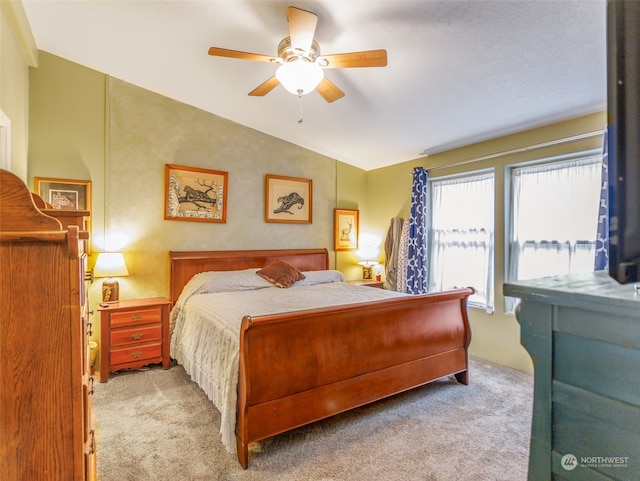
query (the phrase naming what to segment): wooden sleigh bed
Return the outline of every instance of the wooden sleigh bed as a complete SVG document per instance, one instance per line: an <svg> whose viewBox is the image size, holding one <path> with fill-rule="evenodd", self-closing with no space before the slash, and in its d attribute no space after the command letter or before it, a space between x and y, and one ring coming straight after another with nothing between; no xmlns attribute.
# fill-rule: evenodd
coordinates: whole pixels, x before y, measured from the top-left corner
<svg viewBox="0 0 640 481"><path fill-rule="evenodd" d="M461 383L468 384L468 348L471 336L467 312L467 299L474 292L472 287L445 292L302 310L286 313L243 317L240 325L235 440L238 459L243 468L248 468L249 444L451 375ZM195 274L210 271L229 271L264 267L277 260L283 260L303 271L327 270L329 265L327 249L300 249L294 250L208 251L171 252L171 300L175 304L185 286Z"/></svg>

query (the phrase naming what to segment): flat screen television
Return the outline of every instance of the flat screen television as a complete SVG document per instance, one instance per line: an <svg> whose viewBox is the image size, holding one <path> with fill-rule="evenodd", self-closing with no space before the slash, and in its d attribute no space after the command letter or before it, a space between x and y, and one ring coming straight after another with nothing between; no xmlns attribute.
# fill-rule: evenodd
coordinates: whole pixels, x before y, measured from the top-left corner
<svg viewBox="0 0 640 481"><path fill-rule="evenodd" d="M608 0L607 5L607 80L609 199L609 275L622 284L639 282L640 248L640 0Z"/></svg>

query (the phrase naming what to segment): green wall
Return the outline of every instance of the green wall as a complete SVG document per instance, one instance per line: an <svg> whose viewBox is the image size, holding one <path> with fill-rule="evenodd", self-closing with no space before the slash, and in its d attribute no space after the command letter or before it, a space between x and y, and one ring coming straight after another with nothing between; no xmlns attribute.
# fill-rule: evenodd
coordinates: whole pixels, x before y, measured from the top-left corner
<svg viewBox="0 0 640 481"><path fill-rule="evenodd" d="M504 196L505 176L505 167L516 163L559 156L586 150L602 148L603 136L599 135L584 139L538 148L530 147L602 130L607 122L604 111L543 127L396 165L367 172L367 188L365 204L370 214L369 228L377 232L386 231L392 216L408 217L410 213L412 175L413 167L422 166L429 170L429 178L433 178L493 167L496 176L495 219L495 311L490 314L481 309L469 308L473 337L470 349L471 354L525 371L532 371L533 367L529 356L520 345L520 329L514 314L504 314L504 300L502 296L502 286L504 282L505 250L505 200ZM509 154L467 164L461 163L467 160L493 155L502 152L513 152Z"/></svg>
<svg viewBox="0 0 640 481"><path fill-rule="evenodd" d="M35 44L21 4L2 1L0 5L0 108L8 121L6 126L0 120L0 145L4 146L4 142L8 141L10 147L9 164L10 170L26 182L27 178L28 158L28 128L29 118L28 114L29 98L29 67L37 62L36 53L30 48ZM7 167L4 157L0 157L0 167Z"/></svg>
<svg viewBox="0 0 640 481"><path fill-rule="evenodd" d="M92 239L103 234L104 205L105 137L105 96L106 76L100 73L72 62L65 61L44 51L39 54L39 67L30 69L29 103L30 107L29 177L28 184L34 189L34 177L43 177L91 181L92 203L91 207L92 215L90 221Z"/></svg>
<svg viewBox="0 0 640 481"><path fill-rule="evenodd" d="M123 234L128 237L125 248L136 276L127 292L132 298L153 293L168 294L168 250L215 250L261 248L302 248L327 247L332 250L333 209L336 201L336 161L205 112L110 77L108 90L109 104L109 154L107 162L106 216L108 229L107 244L114 241L109 236ZM225 171L229 173L226 224L164 220L165 163ZM267 223L264 219L265 174L272 174L312 179L313 191L312 224ZM111 250L121 247L106 245Z"/></svg>
<svg viewBox="0 0 640 481"><path fill-rule="evenodd" d="M353 209L359 211L359 228L360 234L365 235L369 230L369 220L367 216L368 210L365 205L367 184L367 176L365 171L353 166L338 162L337 167L336 190L336 208L343 209ZM336 254L336 266L343 274L348 279L358 279L362 277L362 269L357 263L359 259L356 251L338 251ZM333 247L334 239L332 236L331 246Z"/></svg>
<svg viewBox="0 0 640 481"><path fill-rule="evenodd" d="M350 172L350 184L360 185L358 196L346 195L351 199L363 198L363 171L216 116L41 51L40 65L30 71L30 111L29 184L33 188L33 177L90 180L92 184L91 227L92 255L88 265L93 266L96 253L107 250L123 250L131 275L120 280L122 299L169 295L169 273L168 252L172 250L201 250L298 247L303 248L326 247L333 250L333 211L337 204L337 168ZM174 164L228 171L227 222L223 224L164 220L165 164ZM313 183L313 224L265 223L264 216L265 177L266 173L311 179ZM96 305L101 297L99 280L90 289L90 305ZM331 266L339 265L331 252Z"/></svg>

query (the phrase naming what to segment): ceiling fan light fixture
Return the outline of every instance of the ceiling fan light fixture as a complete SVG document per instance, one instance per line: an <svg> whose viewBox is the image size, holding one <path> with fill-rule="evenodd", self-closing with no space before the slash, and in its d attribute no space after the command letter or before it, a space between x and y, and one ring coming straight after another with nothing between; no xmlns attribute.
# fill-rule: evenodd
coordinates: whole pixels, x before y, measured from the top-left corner
<svg viewBox="0 0 640 481"><path fill-rule="evenodd" d="M302 58L295 58L278 67L276 71L276 77L282 86L288 91L296 95L304 95L314 90L324 78L324 73L320 66L313 62L310 62Z"/></svg>

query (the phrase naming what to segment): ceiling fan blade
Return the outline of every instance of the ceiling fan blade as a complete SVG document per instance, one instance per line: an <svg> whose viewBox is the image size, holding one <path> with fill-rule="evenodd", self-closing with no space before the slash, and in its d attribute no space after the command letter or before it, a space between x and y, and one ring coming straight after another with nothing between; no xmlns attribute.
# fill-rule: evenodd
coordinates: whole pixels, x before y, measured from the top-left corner
<svg viewBox="0 0 640 481"><path fill-rule="evenodd" d="M319 93L326 101L330 103L341 98L345 95L339 88L325 77L320 83L316 89Z"/></svg>
<svg viewBox="0 0 640 481"><path fill-rule="evenodd" d="M273 76L250 92L248 95L251 96L264 96L276 87L279 83L278 79L274 76Z"/></svg>
<svg viewBox="0 0 640 481"><path fill-rule="evenodd" d="M209 55L216 56L231 58L251 60L256 61L271 62L276 61L274 57L264 55L233 50L226 49L215 47L211 47L208 52Z"/></svg>
<svg viewBox="0 0 640 481"><path fill-rule="evenodd" d="M322 55L317 61L322 65L322 64L325 59L328 64L322 68L343 68L366 67L382 67L387 65L387 52L383 49L375 50L326 55Z"/></svg>
<svg viewBox="0 0 640 481"><path fill-rule="evenodd" d="M293 7L287 7L287 13L291 45L294 49L298 49L306 52L310 51L314 37L317 23L317 16L310 12Z"/></svg>

